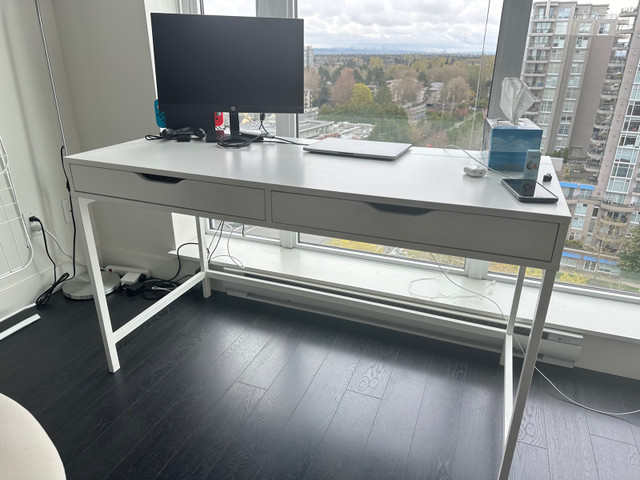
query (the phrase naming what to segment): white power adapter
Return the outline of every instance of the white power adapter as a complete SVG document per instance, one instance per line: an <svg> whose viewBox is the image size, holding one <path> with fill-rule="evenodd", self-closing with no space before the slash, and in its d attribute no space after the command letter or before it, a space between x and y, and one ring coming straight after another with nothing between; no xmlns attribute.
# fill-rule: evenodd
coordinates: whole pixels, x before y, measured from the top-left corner
<svg viewBox="0 0 640 480"><path fill-rule="evenodd" d="M127 272L120 280L121 285L131 285L139 281L142 275L139 273Z"/></svg>

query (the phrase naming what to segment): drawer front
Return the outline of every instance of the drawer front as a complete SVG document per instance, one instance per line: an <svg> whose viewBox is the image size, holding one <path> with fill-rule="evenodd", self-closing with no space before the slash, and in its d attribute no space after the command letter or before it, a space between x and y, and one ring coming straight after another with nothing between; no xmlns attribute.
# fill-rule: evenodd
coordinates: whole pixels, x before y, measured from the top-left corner
<svg viewBox="0 0 640 480"><path fill-rule="evenodd" d="M220 215L266 221L265 193L263 189L166 177L139 174L130 172L78 165L70 165L74 188L78 192L139 201L151 204L168 206L209 213L213 216Z"/></svg>
<svg viewBox="0 0 640 480"><path fill-rule="evenodd" d="M427 251L430 247L438 247L537 260L546 262L551 260L559 226L553 223L532 221L437 210L431 210L382 204L377 204L316 196L310 196L280 192L271 192L273 222L294 231L297 227L327 233L361 235L383 244L387 241L392 245L407 243L423 245Z"/></svg>

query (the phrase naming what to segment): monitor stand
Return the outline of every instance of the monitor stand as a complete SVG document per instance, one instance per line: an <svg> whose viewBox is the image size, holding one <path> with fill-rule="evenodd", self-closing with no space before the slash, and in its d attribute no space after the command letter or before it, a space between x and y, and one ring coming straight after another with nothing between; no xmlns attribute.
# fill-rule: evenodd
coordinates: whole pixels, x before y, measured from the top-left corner
<svg viewBox="0 0 640 480"><path fill-rule="evenodd" d="M231 111L229 114L229 123L230 135L223 137L225 138L217 143L226 148L242 148L250 146L252 142L263 141L263 136L259 135L242 133L240 129L239 115L237 111Z"/></svg>

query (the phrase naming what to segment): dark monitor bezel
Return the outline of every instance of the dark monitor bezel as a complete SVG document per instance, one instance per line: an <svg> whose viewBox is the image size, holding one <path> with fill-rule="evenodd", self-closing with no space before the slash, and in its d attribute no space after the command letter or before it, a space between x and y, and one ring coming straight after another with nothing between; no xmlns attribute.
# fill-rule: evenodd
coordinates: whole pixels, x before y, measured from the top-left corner
<svg viewBox="0 0 640 480"><path fill-rule="evenodd" d="M214 112L257 113L304 113L304 26L302 19L151 13L151 19L159 110L163 113L167 128L179 128L189 126L210 129L215 127ZM197 93L188 90L190 83L204 83L204 75L212 89L196 88ZM216 84L232 85L226 89L216 89ZM177 79L182 75L184 83L180 84ZM170 68L175 64L187 68ZM271 91L263 85L271 85ZM190 80L199 75L195 82ZM223 75L222 81L216 75Z"/></svg>

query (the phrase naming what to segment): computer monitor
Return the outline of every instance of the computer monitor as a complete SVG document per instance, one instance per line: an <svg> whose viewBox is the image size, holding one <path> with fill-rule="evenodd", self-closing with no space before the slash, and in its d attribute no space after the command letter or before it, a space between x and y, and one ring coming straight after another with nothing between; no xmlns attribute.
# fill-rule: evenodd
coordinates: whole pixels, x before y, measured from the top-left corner
<svg viewBox="0 0 640 480"><path fill-rule="evenodd" d="M230 116L231 135L239 135L238 113L302 113L304 108L303 21L298 19L172 14L152 13L151 20L159 110L164 113L167 128L195 127L209 130L215 127L214 116L216 112L228 112Z"/></svg>

